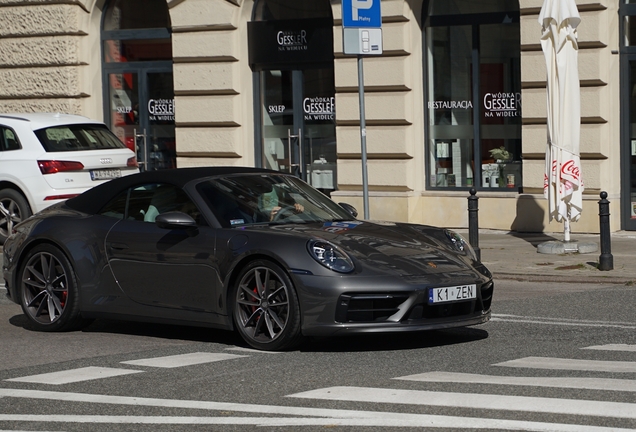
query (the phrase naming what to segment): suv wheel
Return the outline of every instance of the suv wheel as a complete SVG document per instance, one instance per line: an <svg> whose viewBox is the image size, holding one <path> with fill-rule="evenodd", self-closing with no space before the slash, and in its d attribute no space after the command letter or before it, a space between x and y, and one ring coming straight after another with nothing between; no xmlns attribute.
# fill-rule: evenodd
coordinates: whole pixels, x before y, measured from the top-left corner
<svg viewBox="0 0 636 432"><path fill-rule="evenodd" d="M20 193L12 189L2 189L0 192L0 244L4 244L5 241L11 233L14 225L29 217L32 213L27 201Z"/></svg>

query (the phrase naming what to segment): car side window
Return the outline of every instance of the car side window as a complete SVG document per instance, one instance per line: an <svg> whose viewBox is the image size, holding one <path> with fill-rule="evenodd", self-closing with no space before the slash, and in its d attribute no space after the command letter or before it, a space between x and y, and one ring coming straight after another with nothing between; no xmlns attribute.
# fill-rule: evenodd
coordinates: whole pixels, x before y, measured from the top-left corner
<svg viewBox="0 0 636 432"><path fill-rule="evenodd" d="M126 212L126 207L128 195L128 189L118 195L107 204L98 214L105 216L112 217L119 219L124 219Z"/></svg>
<svg viewBox="0 0 636 432"><path fill-rule="evenodd" d="M130 189L118 195L100 211L101 215L123 219L154 223L157 216L163 213L173 211L179 211L189 215L200 225L205 225L205 222L200 212L196 206L182 189L173 185L153 183L139 186Z"/></svg>
<svg viewBox="0 0 636 432"><path fill-rule="evenodd" d="M0 133L1 131L0 140L0 151L4 151L19 150L21 146L17 137L17 136L13 130L8 128L0 127Z"/></svg>

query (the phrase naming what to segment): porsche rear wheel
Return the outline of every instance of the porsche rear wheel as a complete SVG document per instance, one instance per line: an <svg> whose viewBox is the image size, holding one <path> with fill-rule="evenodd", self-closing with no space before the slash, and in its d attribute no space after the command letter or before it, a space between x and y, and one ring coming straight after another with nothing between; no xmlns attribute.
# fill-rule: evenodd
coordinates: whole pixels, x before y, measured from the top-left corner
<svg viewBox="0 0 636 432"><path fill-rule="evenodd" d="M247 265L240 273L234 292L233 316L237 328L243 339L254 348L271 351L289 349L297 345L302 339L300 327L301 320L298 299L291 280L280 266L272 262L264 260L257 260Z"/></svg>
<svg viewBox="0 0 636 432"><path fill-rule="evenodd" d="M77 280L71 264L64 254L57 248L51 245L45 244L36 247L28 253L20 272L21 304L23 311L35 329L41 331L63 331L75 329L80 326L83 322L79 312L79 297Z"/></svg>

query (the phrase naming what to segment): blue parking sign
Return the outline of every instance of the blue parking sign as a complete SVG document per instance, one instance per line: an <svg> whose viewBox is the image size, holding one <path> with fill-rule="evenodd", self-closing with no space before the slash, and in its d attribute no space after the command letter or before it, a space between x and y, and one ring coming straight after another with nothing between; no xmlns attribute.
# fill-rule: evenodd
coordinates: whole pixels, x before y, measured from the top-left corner
<svg viewBox="0 0 636 432"><path fill-rule="evenodd" d="M382 22L381 17L380 0L342 0L342 24L344 28L350 27L357 28L363 27L380 28Z"/></svg>

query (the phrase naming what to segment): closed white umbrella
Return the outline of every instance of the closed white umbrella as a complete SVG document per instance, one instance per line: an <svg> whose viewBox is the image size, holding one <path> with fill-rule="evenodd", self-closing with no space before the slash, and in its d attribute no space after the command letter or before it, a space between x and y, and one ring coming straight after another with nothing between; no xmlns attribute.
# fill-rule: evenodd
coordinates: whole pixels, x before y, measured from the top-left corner
<svg viewBox="0 0 636 432"><path fill-rule="evenodd" d="M578 52L577 27L581 20L574 0L545 0L540 13L539 22L542 26L541 43L546 62L547 74L547 142L544 184L544 196L549 200L549 219L564 223L564 241L570 241L570 223L578 220L582 210L582 195L584 187L581 175L580 152L580 86L578 70Z"/></svg>

